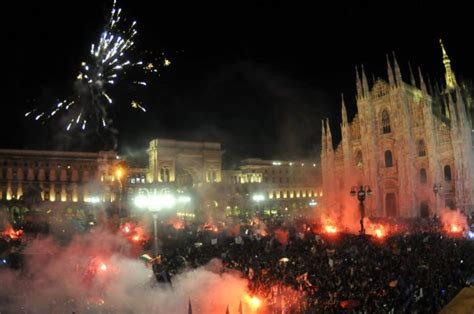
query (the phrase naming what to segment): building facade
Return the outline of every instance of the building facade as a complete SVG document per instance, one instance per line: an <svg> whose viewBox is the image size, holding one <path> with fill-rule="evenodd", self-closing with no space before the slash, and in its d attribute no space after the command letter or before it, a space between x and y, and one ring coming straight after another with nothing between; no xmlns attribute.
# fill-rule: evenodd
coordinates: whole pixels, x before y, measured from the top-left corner
<svg viewBox="0 0 474 314"><path fill-rule="evenodd" d="M181 141L166 139L155 139L150 142L148 151L149 161L149 167L147 177L148 183L175 183L179 185L189 186L198 185L204 183L212 183L221 182L222 178L221 173L222 162L221 161L223 152L219 143Z"/></svg>
<svg viewBox="0 0 474 314"><path fill-rule="evenodd" d="M0 203L7 207L13 203L21 203L29 199L35 202L35 207L60 208L81 206L85 203L114 202L118 199L117 195L120 190L117 186L117 181L113 172L118 161L116 152L73 152L0 149Z"/></svg>
<svg viewBox="0 0 474 314"><path fill-rule="evenodd" d="M360 77L356 67L357 105L357 112L353 119L349 121L343 98L342 107L341 140L334 150L331 130L328 120L323 121L321 159L324 199L324 206L329 211L342 211L357 205L357 200L350 197L350 190L355 186L369 186L374 193L365 200L366 210L373 216L414 217L431 215L446 207L457 208L467 211L471 211L473 199L474 175L472 133L472 101L458 84L446 52L441 42L445 72L445 86L439 87L426 83L419 68L416 80L410 68L410 83L404 81L395 56L392 63L387 55L387 80L379 78L369 85L363 66Z"/></svg>
<svg viewBox="0 0 474 314"><path fill-rule="evenodd" d="M291 213L300 210L308 210L315 207L319 204L322 197L320 165L311 160L295 160L291 161L269 160L264 160L256 158L242 159L240 168L237 170L225 171L224 180L227 186L233 186L236 197L229 199L226 210L235 215L236 208L240 213L240 211L249 209L258 211L261 214L280 214Z"/></svg>

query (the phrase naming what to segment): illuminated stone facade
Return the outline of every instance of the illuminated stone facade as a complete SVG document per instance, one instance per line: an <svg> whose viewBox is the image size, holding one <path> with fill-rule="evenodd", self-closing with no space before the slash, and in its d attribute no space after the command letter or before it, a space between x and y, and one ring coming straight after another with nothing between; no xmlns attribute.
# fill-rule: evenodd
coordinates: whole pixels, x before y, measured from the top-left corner
<svg viewBox="0 0 474 314"><path fill-rule="evenodd" d="M365 204L370 215L411 217L431 215L445 207L455 207L469 212L472 210L474 179L472 133L472 101L457 83L444 47L442 45L443 61L445 68L445 87L440 88L427 85L419 68L416 80L410 68L410 83L403 81L400 68L394 55L392 64L387 55L388 81L380 78L369 84L363 66L361 76L356 72L357 97L356 95L357 113L350 123L343 99L342 105L341 141L334 150L329 121L323 121L321 160L325 208L330 211L342 211L357 206L357 200L349 196L352 186L369 185L373 191L373 195L366 198ZM438 194L433 193L435 184L443 187Z"/></svg>
<svg viewBox="0 0 474 314"><path fill-rule="evenodd" d="M241 160L240 170L225 171L225 184L240 187L236 189L241 195L241 200L234 199L235 204L229 202L229 207L237 206L251 208L257 206L268 209L291 210L314 207L318 204L322 196L321 179L321 167L315 161L307 160L279 161L253 158ZM240 201L239 205L235 201Z"/></svg>
<svg viewBox="0 0 474 314"><path fill-rule="evenodd" d="M39 206L63 203L102 202L114 202L117 198L117 184L114 177L114 167L117 163L117 154L113 152L100 152L96 153L26 150L20 150L0 149L0 202L6 203L23 200L31 196L38 196Z"/></svg>
<svg viewBox="0 0 474 314"><path fill-rule="evenodd" d="M178 141L167 139L155 139L150 142L148 151L149 161L149 167L147 177L148 183L175 183L179 186L194 186L206 183L212 183L221 182L222 178L221 168L222 152L220 143Z"/></svg>

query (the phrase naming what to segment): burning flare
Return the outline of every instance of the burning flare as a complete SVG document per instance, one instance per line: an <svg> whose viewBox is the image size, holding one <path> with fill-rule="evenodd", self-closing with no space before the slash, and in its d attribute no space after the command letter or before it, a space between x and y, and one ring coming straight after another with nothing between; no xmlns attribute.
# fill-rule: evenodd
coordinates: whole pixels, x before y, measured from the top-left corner
<svg viewBox="0 0 474 314"><path fill-rule="evenodd" d="M8 225L5 231L0 234L3 236L9 237L12 240L16 240L20 239L23 235L23 230L15 230L9 225Z"/></svg>
<svg viewBox="0 0 474 314"><path fill-rule="evenodd" d="M249 307L252 312L256 312L261 307L262 303L262 301L256 296L251 296L247 294L244 297L244 299L246 303Z"/></svg>
<svg viewBox="0 0 474 314"><path fill-rule="evenodd" d="M337 233L337 227L331 225L328 225L324 226L324 228L327 234L328 233L333 233L331 234Z"/></svg>

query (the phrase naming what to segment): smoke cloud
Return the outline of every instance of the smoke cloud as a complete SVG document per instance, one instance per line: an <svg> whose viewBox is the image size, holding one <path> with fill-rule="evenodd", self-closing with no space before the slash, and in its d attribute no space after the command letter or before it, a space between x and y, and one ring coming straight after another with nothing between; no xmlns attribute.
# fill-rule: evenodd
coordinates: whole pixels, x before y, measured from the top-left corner
<svg viewBox="0 0 474 314"><path fill-rule="evenodd" d="M157 286L151 268L141 261L131 256L129 244L123 237L103 231L97 231L84 235L75 237L67 247L60 247L51 238L31 240L24 252L24 266L22 271L4 270L0 273L0 281L2 285L0 292L0 312L13 313L23 312L30 313L63 313L84 312L139 313L186 313L190 299L194 313L224 313L228 305L231 312L237 311L240 302L247 294L247 281L237 273L222 272L223 268L220 260L213 260L207 266L183 272L174 277L172 286Z"/></svg>
<svg viewBox="0 0 474 314"><path fill-rule="evenodd" d="M468 228L467 217L462 213L458 210L454 210L447 208L445 208L441 210L441 212L440 219L446 231L451 232L459 232L463 230L468 230Z"/></svg>

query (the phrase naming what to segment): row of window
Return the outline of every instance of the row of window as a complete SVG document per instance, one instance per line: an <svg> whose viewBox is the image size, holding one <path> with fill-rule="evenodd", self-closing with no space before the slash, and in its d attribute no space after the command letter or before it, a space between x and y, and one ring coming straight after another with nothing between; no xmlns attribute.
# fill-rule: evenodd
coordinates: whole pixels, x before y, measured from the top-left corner
<svg viewBox="0 0 474 314"><path fill-rule="evenodd" d="M70 168L86 169L95 168L92 166L87 165L89 164L81 164L72 166L68 164L51 164L47 162L46 163L40 162L24 162L10 161L4 160L0 162L0 165L3 165L3 167L24 167L26 168L31 167L40 168L44 167L47 168L52 167L63 168L72 169Z"/></svg>
<svg viewBox="0 0 474 314"><path fill-rule="evenodd" d="M64 181L68 181L77 182L81 180L84 181L88 181L91 176L86 170L85 172L71 171L61 170L58 174L55 170L46 171L42 170L36 171L31 170L26 172L20 171L19 172L9 169L10 170L0 169L0 178L11 180L21 180L36 181L34 180L43 181L47 180L52 181L58 181L56 180ZM93 174L92 177L95 177L96 174Z"/></svg>
<svg viewBox="0 0 474 314"><path fill-rule="evenodd" d="M452 179L451 167L449 165L445 165L443 169L444 175L444 179L446 182L450 182ZM427 173L425 168L421 168L419 172L419 177L421 185L422 184L426 184L427 182Z"/></svg>
<svg viewBox="0 0 474 314"><path fill-rule="evenodd" d="M138 184L142 183L142 184L146 183L146 179L145 176L141 175L143 176L138 176L130 178L130 183L133 184Z"/></svg>
<svg viewBox="0 0 474 314"><path fill-rule="evenodd" d="M392 167L393 165L393 161L392 154L390 150L386 150L384 155L385 159L385 167ZM444 175L444 180L447 181L451 181L452 179L451 168L449 165L445 165L443 169ZM426 169L422 168L419 173L420 177L420 183L424 184L425 183L427 182L427 176Z"/></svg>
<svg viewBox="0 0 474 314"><path fill-rule="evenodd" d="M78 201L91 202L91 197L87 196L81 189L74 191L69 188L65 188L64 190L58 187L53 190L46 188L41 193L41 197L43 201L78 202ZM24 191L14 187L10 189L5 187L0 189L0 200L12 200L19 199L24 195ZM108 201L113 201L117 198L114 193L108 193L103 194L102 200ZM98 199L95 196L94 200Z"/></svg>
<svg viewBox="0 0 474 314"><path fill-rule="evenodd" d="M391 132L390 119L389 115L387 111L388 110L383 110L382 115L382 132L383 134L387 134ZM417 143L417 147L418 157L422 157L426 156L426 149L424 141L421 138Z"/></svg>
<svg viewBox="0 0 474 314"><path fill-rule="evenodd" d="M392 153L390 150L386 150L384 154L385 163L385 167L392 167L393 165L393 158ZM419 158L420 157L426 156L426 152L425 145L423 140L419 140L417 144L418 154ZM362 156L362 151L358 150L355 157L355 162L356 166L361 166L363 161Z"/></svg>
<svg viewBox="0 0 474 314"><path fill-rule="evenodd" d="M169 183L171 179L170 176L170 169L167 167L163 167L160 169L160 173L159 175L160 181L165 183ZM211 169L206 172L206 182L212 183L217 182L218 182L217 171Z"/></svg>
<svg viewBox="0 0 474 314"><path fill-rule="evenodd" d="M291 191L287 190L289 191L277 191L269 192L268 196L270 200L271 199L289 198L310 197L318 197L318 196L322 197L322 192L319 193L319 195L316 191L310 190L301 190L297 191L293 190Z"/></svg>

